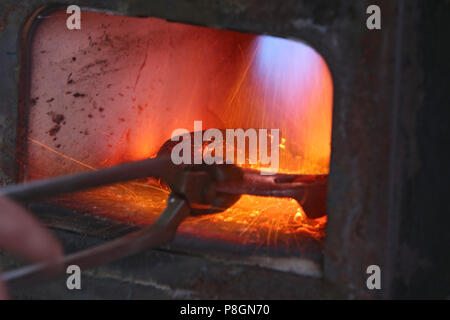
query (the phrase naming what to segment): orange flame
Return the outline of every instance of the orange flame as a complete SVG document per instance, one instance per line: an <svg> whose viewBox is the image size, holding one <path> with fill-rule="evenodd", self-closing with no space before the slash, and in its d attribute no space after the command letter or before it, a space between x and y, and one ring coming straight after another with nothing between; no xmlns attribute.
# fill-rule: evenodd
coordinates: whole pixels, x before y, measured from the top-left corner
<svg viewBox="0 0 450 320"><path fill-rule="evenodd" d="M30 107L29 128L30 133L27 158L26 179L42 178L93 168L105 167L124 162L155 156L160 146L168 139L174 129L185 128L192 132L194 120L203 120L203 128L254 128L281 129L280 173L327 174L329 167L333 86L330 73L325 62L317 52L302 43L265 36L257 36L168 22L153 18L143 19L115 16L89 12L84 15L84 32L77 34L78 42L73 40L64 29L66 16L64 12L56 12L51 19L45 19L38 27L33 44L33 61L31 97L41 97ZM296 233L318 240L323 239L326 217L314 220L309 220L295 200L287 199L243 196L234 206L219 214L189 219L180 231L239 242L273 246ZM121 187L113 186L61 197L58 203L92 210L128 221L148 223L165 207L166 190L157 190L147 182L133 182ZM58 124L57 135L49 135L49 129L53 125L48 114L64 114L64 121ZM73 98L75 92L86 94L84 98ZM102 25L109 25L106 37ZM94 46L102 43L104 51ZM73 63L73 57L77 57L77 63ZM47 50L56 47L62 50ZM72 82L68 84L68 74ZM62 86L55 88L56 82Z"/></svg>

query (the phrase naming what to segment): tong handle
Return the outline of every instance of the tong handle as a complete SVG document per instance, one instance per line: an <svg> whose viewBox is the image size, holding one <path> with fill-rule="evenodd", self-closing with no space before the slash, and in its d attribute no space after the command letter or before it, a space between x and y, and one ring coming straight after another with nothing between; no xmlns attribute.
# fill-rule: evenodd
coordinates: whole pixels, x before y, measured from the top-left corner
<svg viewBox="0 0 450 320"><path fill-rule="evenodd" d="M186 200L179 196L172 194L168 197L167 207L153 224L137 232L119 238L93 248L88 249L65 256L62 260L47 264L34 264L3 273L1 278L9 288L16 288L25 286L43 280L48 280L55 277L66 270L69 265L78 265L82 270L135 254L143 250L170 242L173 238L179 225L190 213L190 208Z"/></svg>
<svg viewBox="0 0 450 320"><path fill-rule="evenodd" d="M148 159L122 164L107 168L82 173L72 174L15 185L0 188L0 196L7 196L19 202L27 202L61 194L73 192L105 185L146 177L164 178L170 171L171 160L165 156L160 157Z"/></svg>

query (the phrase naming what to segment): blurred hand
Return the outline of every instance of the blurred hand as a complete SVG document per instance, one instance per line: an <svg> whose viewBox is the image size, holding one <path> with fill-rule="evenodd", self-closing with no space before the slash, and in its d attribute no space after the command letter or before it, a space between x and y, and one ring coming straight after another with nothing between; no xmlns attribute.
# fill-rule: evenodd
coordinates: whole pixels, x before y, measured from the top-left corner
<svg viewBox="0 0 450 320"><path fill-rule="evenodd" d="M21 256L26 259L33 262L48 262L58 260L62 255L62 248L55 238L45 228L41 226L39 222L30 215L20 206L14 202L4 197L0 197L0 249L2 249ZM0 300L9 298L4 285L0 280Z"/></svg>

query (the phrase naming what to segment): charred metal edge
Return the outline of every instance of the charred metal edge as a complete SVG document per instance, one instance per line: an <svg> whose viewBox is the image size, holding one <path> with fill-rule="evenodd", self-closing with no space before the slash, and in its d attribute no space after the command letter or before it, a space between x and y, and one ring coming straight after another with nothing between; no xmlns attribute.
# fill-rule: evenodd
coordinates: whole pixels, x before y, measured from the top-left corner
<svg viewBox="0 0 450 320"><path fill-rule="evenodd" d="M245 265L256 265L274 270L318 278L322 278L322 266L323 262L322 245L317 241L305 238L304 246L300 249L287 250L282 248L262 247L257 247L250 245L236 245L219 240L205 239L195 235L181 233L176 235L175 239L169 244L156 248L156 250L165 250L173 253L196 256L226 263L231 263ZM48 228L75 234L81 237L87 236L101 240L106 241L140 230L143 226L130 223L126 223L86 212L82 212L43 203L29 204L29 208Z"/></svg>
<svg viewBox="0 0 450 320"><path fill-rule="evenodd" d="M25 289L17 289L11 292L12 297L19 299L86 299L90 300L95 299L330 299L337 298L342 296L332 284L321 279L273 270L255 265L236 263L232 261L217 260L206 257L158 249L150 250L104 265L82 272L82 289L68 291L66 285L67 278L63 277L44 283L40 283ZM78 251L84 248L101 244L102 240L88 236L81 237L77 234L60 230L53 230L54 235L63 243L66 252ZM23 262L16 260L0 251L0 269L7 270L23 265Z"/></svg>

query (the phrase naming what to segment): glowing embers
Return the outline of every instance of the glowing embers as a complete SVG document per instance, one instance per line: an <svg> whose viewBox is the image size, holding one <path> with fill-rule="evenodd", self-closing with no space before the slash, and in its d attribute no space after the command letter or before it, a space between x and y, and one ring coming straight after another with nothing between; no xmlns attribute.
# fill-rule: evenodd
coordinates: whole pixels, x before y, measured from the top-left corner
<svg viewBox="0 0 450 320"><path fill-rule="evenodd" d="M233 233L238 232L238 238L244 243L250 242L260 245L277 246L281 240L286 243L290 242L284 236L295 234L306 236L311 236L320 241L324 235L324 229L326 221L326 216L318 219L308 219L302 209L295 200L278 198L262 197L244 195L234 206L221 213L209 217L205 217L204 220L219 225L224 232Z"/></svg>
<svg viewBox="0 0 450 320"><path fill-rule="evenodd" d="M325 234L326 216L318 219L308 219L301 208L295 200L289 199L250 196L246 195L230 208L220 213L197 217L188 218L180 227L179 232L185 235L189 235L203 239L221 240L225 242L259 248L270 247L295 251L305 244L306 239L322 240ZM168 191L155 185L141 182L133 182L124 184L104 187L93 190L62 196L49 202L62 206L82 211L88 211L121 221L141 225L146 225L152 223L165 207Z"/></svg>

